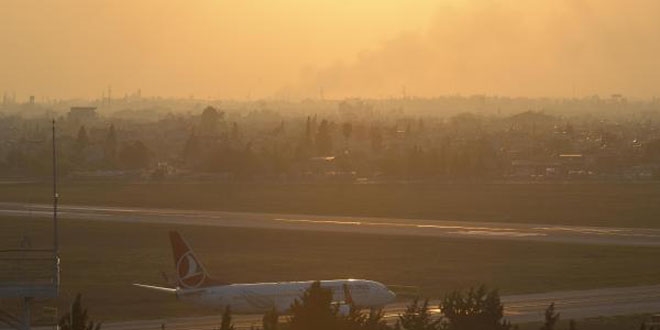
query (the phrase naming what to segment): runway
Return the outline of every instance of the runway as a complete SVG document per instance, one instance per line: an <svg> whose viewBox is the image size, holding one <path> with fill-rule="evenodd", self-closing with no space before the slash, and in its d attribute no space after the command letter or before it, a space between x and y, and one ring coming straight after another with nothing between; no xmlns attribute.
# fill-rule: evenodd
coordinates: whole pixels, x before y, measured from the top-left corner
<svg viewBox="0 0 660 330"><path fill-rule="evenodd" d="M545 309L553 302L562 319L573 319L578 320L592 317L639 314L660 312L660 285L652 286L556 292L550 293L503 296L502 301L505 306L505 318L515 324L542 321ZM200 330L217 328L220 323L220 315L201 317L145 320L109 323L103 323L103 329L110 330L159 330L164 325L165 329L188 330ZM248 329L254 326L261 326L261 315L256 315L234 316L234 323L237 329ZM406 304L402 302L389 305L385 310L385 318L392 323L396 322L397 316L405 310ZM429 305L433 307L433 313L439 315L438 302L434 301Z"/></svg>
<svg viewBox="0 0 660 330"><path fill-rule="evenodd" d="M630 246L660 246L660 229L600 227L511 223L471 222L465 221L380 218L332 216L277 214L164 209L61 205L59 209L59 217L65 219L81 219L97 221L110 221L134 223L153 223L275 229L395 235L525 241ZM13 216L43 218L53 217L51 205L38 204L0 203L0 216Z"/></svg>

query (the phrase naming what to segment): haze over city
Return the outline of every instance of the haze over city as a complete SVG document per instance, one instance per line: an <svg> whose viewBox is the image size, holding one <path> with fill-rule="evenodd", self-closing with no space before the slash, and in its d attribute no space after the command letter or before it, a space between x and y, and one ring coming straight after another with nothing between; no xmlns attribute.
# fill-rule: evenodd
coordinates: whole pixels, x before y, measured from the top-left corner
<svg viewBox="0 0 660 330"><path fill-rule="evenodd" d="M302 99L323 97L338 99L345 97L389 98L403 95L426 97L453 94L478 94L532 97L578 97L619 94L634 98L650 98L660 95L660 64L657 54L660 49L660 3L652 0L615 1L599 0L511 2L486 0L400 1L317 1L285 0L274 3L266 1L201 1L169 2L145 0L135 1L94 1L69 0L53 2L11 0L0 3L0 37L5 51L0 53L0 91L17 94L19 99L34 95L40 99L100 98L110 84L117 95L140 89L145 96L251 99L268 98Z"/></svg>
<svg viewBox="0 0 660 330"><path fill-rule="evenodd" d="M660 0L274 0L54 0L0 0L0 330L394 330L660 330Z"/></svg>

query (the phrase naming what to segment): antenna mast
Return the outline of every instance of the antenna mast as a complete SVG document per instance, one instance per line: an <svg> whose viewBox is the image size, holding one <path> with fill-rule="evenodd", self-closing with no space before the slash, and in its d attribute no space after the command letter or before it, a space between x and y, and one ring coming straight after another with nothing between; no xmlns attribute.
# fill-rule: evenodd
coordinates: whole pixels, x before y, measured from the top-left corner
<svg viewBox="0 0 660 330"><path fill-rule="evenodd" d="M54 229L53 234L54 250L55 258L59 258L59 246L57 212L58 203L57 182L57 164L56 141L56 135L55 118L52 121L52 156L53 196L53 227Z"/></svg>

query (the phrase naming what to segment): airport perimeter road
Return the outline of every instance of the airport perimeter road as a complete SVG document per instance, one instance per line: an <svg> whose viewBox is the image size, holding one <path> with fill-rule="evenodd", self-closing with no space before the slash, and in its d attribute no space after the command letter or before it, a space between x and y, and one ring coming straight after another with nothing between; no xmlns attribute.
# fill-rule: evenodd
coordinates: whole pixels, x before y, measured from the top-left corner
<svg viewBox="0 0 660 330"><path fill-rule="evenodd" d="M551 293L518 295L501 297L505 307L505 315L512 323L542 322L544 312L550 303L555 302L556 310L561 313L561 319L581 319L593 317L653 313L660 311L660 285L652 286L555 292ZM221 319L219 315L203 317L149 320L129 321L103 324L103 330L158 330L164 325L165 329L186 330L197 329L201 330L218 328ZM236 329L248 329L253 326L261 326L261 315L242 316L238 315L233 318ZM405 310L405 303L398 303L388 306L385 310L386 319L391 322L395 322L398 315ZM437 306L438 302L433 302L430 306ZM435 308L434 313L440 313Z"/></svg>
<svg viewBox="0 0 660 330"><path fill-rule="evenodd" d="M234 227L359 233L372 234L393 234L398 235L510 240L632 246L660 246L660 229L632 228L594 227L533 224L453 221L331 216L227 212L140 208L107 207L99 206L59 206L59 214L61 218L106 221L217 226ZM0 203L0 216L52 217L52 206L42 204Z"/></svg>

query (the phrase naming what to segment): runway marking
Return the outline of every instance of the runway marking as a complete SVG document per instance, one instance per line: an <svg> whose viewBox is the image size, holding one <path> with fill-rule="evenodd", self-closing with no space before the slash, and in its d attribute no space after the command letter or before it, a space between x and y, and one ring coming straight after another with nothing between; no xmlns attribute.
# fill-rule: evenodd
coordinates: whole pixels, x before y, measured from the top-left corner
<svg viewBox="0 0 660 330"><path fill-rule="evenodd" d="M634 233L632 229L608 228L595 228L573 227L545 226L543 227L534 227L531 229L538 230L548 231L567 232L573 232L581 234L610 235L608 236L636 237L660 238L660 234ZM657 229L650 229L644 228L641 230L657 231Z"/></svg>
<svg viewBox="0 0 660 330"><path fill-rule="evenodd" d="M655 234L633 233L631 229L611 228L592 228L578 227L546 226L523 228L472 226L448 225L420 224L406 223L335 220L292 219L287 218L275 218L271 220L276 221L298 223L321 224L384 227L391 227L448 230L456 230L444 232L448 234L470 236L474 236L517 237L521 238L530 237L547 237L551 235L547 232L570 232L587 235L597 235L619 237L629 237L660 238L660 234Z"/></svg>
<svg viewBox="0 0 660 330"><path fill-rule="evenodd" d="M563 231L583 233L592 234L612 234L614 235L625 232L630 232L630 229L620 229L598 228L574 227L544 226L546 227L534 227L533 229L537 230L554 231Z"/></svg>
<svg viewBox="0 0 660 330"><path fill-rule="evenodd" d="M547 236L546 234L540 233L530 233L518 232L496 231L472 230L468 230L464 231L458 231L448 232L449 234L472 235L479 235L500 236L523 237L534 237Z"/></svg>
<svg viewBox="0 0 660 330"><path fill-rule="evenodd" d="M474 227L468 226L446 225L414 224L379 222L346 221L336 220L322 220L300 219L273 218L274 221L297 223L322 224L341 225L364 226L400 227L425 229L452 230L457 231L446 231L447 234L466 235L474 235L495 236L504 237L508 236L513 237L535 237L548 236L544 233L524 232L512 228Z"/></svg>
<svg viewBox="0 0 660 330"><path fill-rule="evenodd" d="M359 225L363 224L361 222L353 221L346 221L324 220L318 220L296 219L284 219L276 218L275 221L289 222L300 223L324 224L348 225Z"/></svg>

